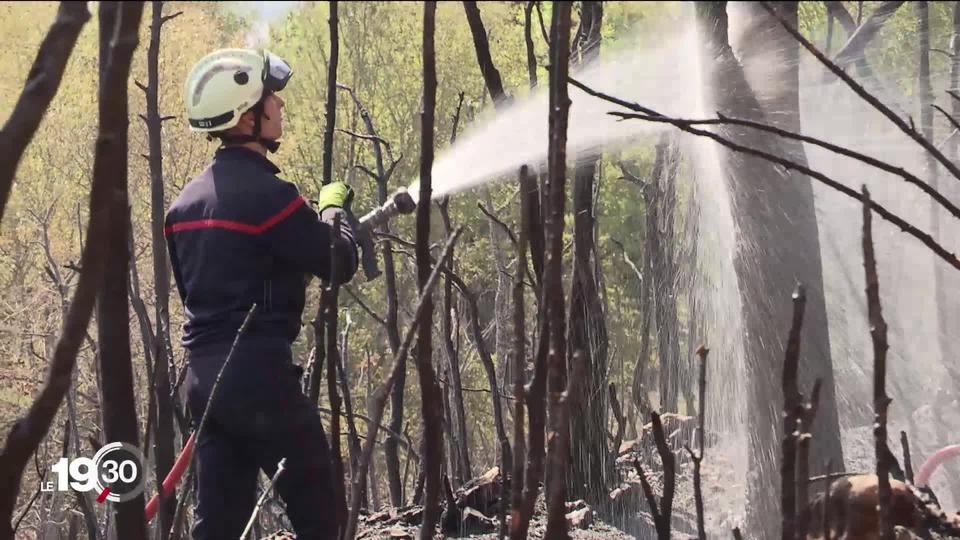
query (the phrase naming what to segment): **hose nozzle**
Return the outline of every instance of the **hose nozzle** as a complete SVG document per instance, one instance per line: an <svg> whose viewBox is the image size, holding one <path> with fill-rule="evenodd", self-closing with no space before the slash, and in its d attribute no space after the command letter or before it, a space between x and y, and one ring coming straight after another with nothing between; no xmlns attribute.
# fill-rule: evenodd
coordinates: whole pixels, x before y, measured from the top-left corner
<svg viewBox="0 0 960 540"><path fill-rule="evenodd" d="M381 274L374 250L373 230L384 224L397 215L413 213L416 208L416 203L406 188L401 187L382 205L360 218L354 228L355 237L362 250L361 262L365 273L368 280L373 280Z"/></svg>
<svg viewBox="0 0 960 540"><path fill-rule="evenodd" d="M369 230L375 229L388 221L394 217L401 214L409 214L414 212L416 205L412 197L405 187L401 187L381 206L377 208L360 218L359 223L365 228Z"/></svg>

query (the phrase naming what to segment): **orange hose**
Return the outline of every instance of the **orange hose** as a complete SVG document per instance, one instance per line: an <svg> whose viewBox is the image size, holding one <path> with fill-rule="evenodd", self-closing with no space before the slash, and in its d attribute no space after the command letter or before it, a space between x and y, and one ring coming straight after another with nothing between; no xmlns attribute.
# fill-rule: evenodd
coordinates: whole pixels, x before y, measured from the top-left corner
<svg viewBox="0 0 960 540"><path fill-rule="evenodd" d="M190 461L194 444L195 431L189 437L170 471L164 480L162 485L164 498L170 497L174 491L177 484L181 479ZM155 494L145 506L146 522L148 523L154 518L157 512L159 503L159 494Z"/></svg>

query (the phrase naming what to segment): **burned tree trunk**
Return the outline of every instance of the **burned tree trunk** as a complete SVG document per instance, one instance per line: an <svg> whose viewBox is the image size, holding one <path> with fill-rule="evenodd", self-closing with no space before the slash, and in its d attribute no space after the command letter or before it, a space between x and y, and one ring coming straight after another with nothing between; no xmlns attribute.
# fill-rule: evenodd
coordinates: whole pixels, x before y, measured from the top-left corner
<svg viewBox="0 0 960 540"><path fill-rule="evenodd" d="M107 234L109 246L102 288L97 300L97 314L101 384L101 405L103 413L103 432L107 442L122 442L139 446L129 328L129 308L127 291L129 218L127 180L127 161L128 103L126 87L132 55L138 43L138 29L144 6L142 2L104 2L99 7L100 39L100 72L99 105L102 131L104 125L113 127L118 144L108 161L98 160L102 173L116 178L110 200L111 214L120 217ZM131 540L146 539L144 503L141 496L117 507L116 526L118 537ZM112 84L117 85L124 90L116 94Z"/></svg>
<svg viewBox="0 0 960 540"><path fill-rule="evenodd" d="M154 364L152 390L156 406L156 426L154 438L155 472L158 484L162 482L174 463L174 418L170 379L170 327L169 310L170 278L164 230L165 203L163 175L162 136L162 121L159 109L159 61L162 25L180 13L164 16L162 12L163 1L153 0L150 39L147 58L148 80L144 89L147 104L146 121L148 136L151 191L151 233L155 298L155 329L152 344L144 344L151 347ZM176 496L171 496L163 499L159 514L160 538L166 539L171 528L176 508Z"/></svg>
<svg viewBox="0 0 960 540"><path fill-rule="evenodd" d="M954 348L951 329L957 328L960 323L960 297L952 291L960 291L960 276L948 269L941 262L934 262L934 286L938 324L938 342L943 364L951 375L954 391L960 391L960 373L954 361L947 359ZM917 19L918 47L917 53L918 77L917 91L919 99L921 132L927 140L934 141L934 100L930 69L930 9L927 0L914 3ZM926 153L927 180L932 188L941 192L952 201L957 202L957 187L952 178L941 184L938 165L933 156ZM939 205L932 200L930 208L930 234L936 241L944 242L942 213ZM959 75L955 67L960 60L954 56L951 60L951 87L955 89L954 78ZM955 144L949 144L948 155L954 163L958 159ZM953 499L960 502L960 486L953 484L951 488ZM960 470L955 463L947 464L949 475L956 476ZM952 99L955 119L960 111L960 101ZM957 13L959 8L955 7L953 21L955 26L960 24ZM951 443L944 438L940 440L940 445L945 446ZM959 134L952 137L955 141Z"/></svg>
<svg viewBox="0 0 960 540"><path fill-rule="evenodd" d="M403 432L403 406L406 375L406 354L400 360L404 366L398 373L391 395L391 416L389 424L390 431L384 443L384 451L386 471L392 506L401 506L403 501L403 493L399 460L399 441L393 434ZM401 345L398 314L398 294L395 262L393 256L392 243L385 238L379 243L382 247L381 254L384 267L384 287L387 306L387 310L384 318L386 331L391 353L396 354ZM358 99L355 92L344 86L340 87L349 90L365 126L367 134L371 139L376 165L376 179L379 205L386 203L388 196L388 181L398 161L393 161L389 169L385 167L382 141L375 128L369 112ZM385 221L376 232L390 234L389 222Z"/></svg>
<svg viewBox="0 0 960 540"><path fill-rule="evenodd" d="M607 405L606 379L608 342L604 307L600 299L599 278L594 271L594 262L598 256L595 244L594 185L598 160L594 157L585 157L576 162L572 200L574 215L574 250L569 312L569 330L568 365L574 351L582 351L585 363L584 380L577 384L578 394L575 398L581 407L579 414L572 415L570 425L572 468L570 472L571 494L576 498L582 498L595 505L605 501L607 494L606 479L612 477L613 470L606 447ZM603 9L600 1L584 1L582 5L580 28L577 35L583 37L574 45L581 64L589 63L599 57Z"/></svg>
<svg viewBox="0 0 960 540"><path fill-rule="evenodd" d="M327 98L325 114L326 120L323 142L323 163L322 180L324 184L332 182L332 176L334 133L336 122L336 89L339 54L338 19L338 2L335 0L330 2L330 15L329 19L330 39L330 57L328 66L327 89Z"/></svg>
<svg viewBox="0 0 960 540"><path fill-rule="evenodd" d="M955 294L950 296L938 295L938 316L940 323L940 347L943 354L953 350L953 345L950 341L952 334L948 329L960 328L960 296ZM950 90L955 93L960 92L960 3L955 3L953 10L952 25L950 75ZM954 392L960 393L960 365L944 358L944 364L951 376ZM954 272L947 272L942 275L941 283L944 290L960 291L960 277ZM960 133L952 135L948 150L950 159L955 163L960 162ZM960 202L960 188L951 181L942 186L944 193L951 201ZM952 99L951 116L956 119L960 119L960 100ZM955 497L956 502L960 497Z"/></svg>
<svg viewBox="0 0 960 540"><path fill-rule="evenodd" d="M423 19L423 110L421 116L421 141L420 186L416 224L416 258L419 289L428 295L424 300L425 306L418 322L418 334L416 350L416 361L421 390L421 407L424 423L424 456L425 490L424 510L419 539L426 540L433 538L440 511L439 498L441 487L442 441L441 394L432 363L432 331L433 309L432 297L426 289L431 272L431 260L429 248L432 172L434 153L434 120L437 85L435 47L434 39L435 29L436 2L429 1L424 4Z"/></svg>
<svg viewBox="0 0 960 540"><path fill-rule="evenodd" d="M327 100L325 114L326 119L324 129L322 162L323 172L320 180L321 186L331 182L333 155L334 134L336 122L336 87L338 59L338 3L334 0L330 5L330 14L329 23L331 35L331 56L328 64L327 83ZM322 326L325 319L325 312L330 301L334 300L325 288L321 288L320 301L312 324L314 332L314 341L313 360L310 371L308 389L308 396L313 403L317 402L319 398L321 385L321 376L326 358L325 337Z"/></svg>
<svg viewBox="0 0 960 540"><path fill-rule="evenodd" d="M83 26L91 18L86 6L73 2L61 2L56 18L40 46L23 90L11 114L0 131L0 221L2 219L20 160L32 139L50 103L57 93L66 66Z"/></svg>
<svg viewBox="0 0 960 540"><path fill-rule="evenodd" d="M336 256L331 258L330 281L320 294L326 333L325 340L326 348L325 355L327 363L327 388L331 411L330 434L330 450L334 475L334 512L338 526L342 530L347 518L345 493L344 466L340 442L341 438L340 420L341 400L338 390L339 351L337 346L338 320L338 301L340 277L340 270ZM331 253L335 252L336 241L340 236L340 222L337 216L332 227L330 239Z"/></svg>
<svg viewBox="0 0 960 540"><path fill-rule="evenodd" d="M522 195L522 223L528 226L529 248L540 298L536 323L538 332L534 355L534 375L523 392L529 422L521 506L510 524L510 540L520 540L527 537L529 525L544 474L544 445L546 418L547 355L549 344L549 321L547 317L546 293L543 287L544 277L544 225L541 214L540 192L534 179L523 179L521 183Z"/></svg>
<svg viewBox="0 0 960 540"><path fill-rule="evenodd" d="M723 151L732 203L737 210L733 214L739 234L734 264L741 291L748 382L749 442L750 470L759 471L758 481L749 483L749 520L757 534L769 535L776 529L777 499L768 495L778 492L776 442L780 436L779 412L775 405L783 401L776 381L778 373L771 358L782 357L785 345L781 334L791 317L788 306L768 300L793 289L797 281L804 284L808 292L808 309L802 338L807 354L800 375L801 387L810 387L814 379L823 378L822 404L814 435L813 474L819 474L825 463L843 464L823 286L817 223L811 181L798 173L782 173L777 167L760 159ZM745 33L741 65L733 54L727 36L726 2L697 3L698 20L706 32L706 58L715 58L704 74L715 94L712 98L721 114L764 122L766 110L779 112L767 120L799 132L798 45L776 25L777 21L761 8L753 28ZM802 145L777 141L742 128L725 129L723 135L741 144L805 162ZM764 68L760 62L749 64L761 51L750 47L750 36L759 33L775 38L786 61ZM758 75L786 82L757 95L748 83L747 74L756 75L760 69L768 70ZM776 4L780 14L796 25L797 3L791 2ZM771 47L765 39L762 46Z"/></svg>
<svg viewBox="0 0 960 540"><path fill-rule="evenodd" d="M646 334L641 341L641 351L648 351L649 329L650 318L655 319L659 370L659 402L661 411L677 411L680 382L679 324L676 301L676 287L677 269L673 246L674 238L674 220L676 204L676 189L674 184L677 170L677 158L665 134L656 146L655 164L650 180L644 188L644 199L646 210L646 269L650 284L649 302L644 309L642 325Z"/></svg>
<svg viewBox="0 0 960 540"><path fill-rule="evenodd" d="M523 282L523 275L519 269L526 267L526 255L530 226L529 222L530 214L521 208L520 228L517 249L518 270L515 278L513 292L513 309L514 343L513 353L514 397L514 435L513 458L510 489L511 524L521 521L524 463L524 429L525 417L524 412L526 352L526 333ZM522 166L519 173L519 180L522 194L528 192L531 185L535 185L535 180L529 176L527 166ZM506 505L506 496L501 499L501 505ZM511 532L517 528L511 526Z"/></svg>
<svg viewBox="0 0 960 540"><path fill-rule="evenodd" d="M47 432L70 386L77 354L84 339L99 288L102 282L110 246L110 233L117 222L126 219L126 210L115 212L117 205L112 203L126 169L118 169L113 157L126 152L126 116L113 109L102 107L95 156L90 202L90 218L86 236L88 240L81 259L82 272L63 324L63 331L56 345L46 381L26 414L15 422L7 435L0 458L0 476L6 489L0 495L0 536L12 538L11 520L25 466ZM58 71L62 70L61 59L72 47L80 28L90 18L85 4L65 4L61 5L58 18L41 48L37 66L51 54L57 58L52 75L43 68L37 68L36 77L50 76L59 81ZM105 71L101 87L101 104L124 99L132 52L136 45L136 24L123 17L118 41L113 49L118 53ZM38 105L31 100L39 98L29 89L21 100L29 110L38 107L41 117L46 104ZM5 135L9 127L24 129L21 124L13 122L16 111L4 129ZM11 128L11 136L25 136ZM63 33L74 36L67 40ZM130 11L138 11L135 4ZM50 50L56 42L57 50ZM67 51L58 49L62 45Z"/></svg>
<svg viewBox="0 0 960 540"><path fill-rule="evenodd" d="M551 22L548 160L549 180L549 207L546 230L547 259L545 266L544 297L550 329L548 365L549 430L547 440L547 462L550 470L547 485L547 500L548 518L546 534L547 538L563 538L567 536L567 524L565 519L566 477L570 431L567 416L564 412L566 383L566 332L565 307L562 278L562 265L566 171L566 141L570 101L567 90L567 79L569 64L570 16L571 4L566 2L555 4Z"/></svg>

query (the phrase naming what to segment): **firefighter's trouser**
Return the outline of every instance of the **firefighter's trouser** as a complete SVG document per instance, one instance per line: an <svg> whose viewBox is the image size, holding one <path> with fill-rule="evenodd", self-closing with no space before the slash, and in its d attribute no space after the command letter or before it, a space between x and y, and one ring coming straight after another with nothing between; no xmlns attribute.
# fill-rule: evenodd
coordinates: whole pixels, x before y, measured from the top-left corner
<svg viewBox="0 0 960 540"><path fill-rule="evenodd" d="M293 364L289 345L284 341L272 341L251 337L240 341L217 387L206 424L195 445L197 502L192 539L197 540L238 540L256 504L258 472L262 470L271 478L280 460L286 458L285 469L275 486L299 540L336 538L332 470L329 450L317 408L301 391L298 368ZM195 427L199 424L218 373L226 358L231 344L225 343L195 349L188 354L189 366L186 382L188 402Z"/></svg>

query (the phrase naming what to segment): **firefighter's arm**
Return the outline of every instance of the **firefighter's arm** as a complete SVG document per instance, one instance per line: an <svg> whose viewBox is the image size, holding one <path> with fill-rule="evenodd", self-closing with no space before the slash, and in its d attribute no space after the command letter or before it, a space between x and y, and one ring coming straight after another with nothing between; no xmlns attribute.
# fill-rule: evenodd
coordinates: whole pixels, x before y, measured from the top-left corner
<svg viewBox="0 0 960 540"><path fill-rule="evenodd" d="M346 211L335 207L328 207L319 214L306 202L292 184L287 184L278 196L278 200L275 204L278 208L275 220L263 233L268 247L276 257L289 263L299 270L329 281L332 260L335 256L340 284L348 282L356 272L358 261L357 249L348 220L342 218L340 234L335 240L333 251L331 247L333 221L336 215Z"/></svg>
<svg viewBox="0 0 960 540"><path fill-rule="evenodd" d="M170 260L172 272L174 277L176 287L181 300L185 305L186 297L186 293L181 276L179 260L176 250L173 235L166 235L165 238L168 250L168 255ZM169 225L169 223L165 221L165 226Z"/></svg>

